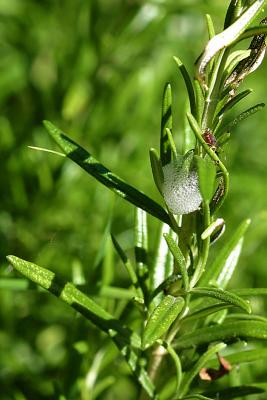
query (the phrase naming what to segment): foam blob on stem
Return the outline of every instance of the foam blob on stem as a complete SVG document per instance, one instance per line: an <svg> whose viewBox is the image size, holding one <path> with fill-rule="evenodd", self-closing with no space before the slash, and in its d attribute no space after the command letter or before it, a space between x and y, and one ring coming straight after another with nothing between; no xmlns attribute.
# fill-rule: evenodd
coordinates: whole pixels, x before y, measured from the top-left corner
<svg viewBox="0 0 267 400"><path fill-rule="evenodd" d="M201 194L199 188L199 184L197 171L194 167L193 169L184 168L180 160L175 160L163 167L164 183L163 181L162 191L164 199L170 211L176 215L188 214L198 209L202 201Z"/></svg>

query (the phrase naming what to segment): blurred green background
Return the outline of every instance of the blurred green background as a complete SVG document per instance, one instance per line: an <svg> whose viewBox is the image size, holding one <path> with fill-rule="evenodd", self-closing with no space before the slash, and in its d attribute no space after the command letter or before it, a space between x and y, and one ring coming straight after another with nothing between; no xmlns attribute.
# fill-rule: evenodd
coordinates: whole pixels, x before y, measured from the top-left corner
<svg viewBox="0 0 267 400"><path fill-rule="evenodd" d="M5 262L5 255L13 254L59 272L65 277L79 283L86 281L94 288L100 281L103 255L98 250L112 214L112 230L124 248L129 250L133 245L134 208L120 199L116 198L71 162L51 154L30 150L29 145L56 149L42 126L42 119L50 120L89 150L96 158L131 184L161 202L153 183L148 154L149 147L158 147L162 93L165 82L170 80L174 89L174 121L176 142L180 144L184 120L185 88L171 56L178 55L194 74L193 66L207 39L204 14L211 14L218 30L222 28L227 2L223 0L64 0L0 0L0 152L1 156L0 241L0 275L2 279L16 277ZM9 290L0 279L0 375L1 399L58 399L56 383L71 398L81 398L85 377L89 386L94 380L90 373L105 339L66 306L46 293L34 290ZM244 218L252 218L252 225L247 235L243 253L232 284L237 287L267 286L266 258L267 254L267 197L266 172L267 114L263 111L242 124L233 133L231 141L225 151L226 162L231 174L231 188L229 197L220 213L226 220L227 229L224 238L213 247L211 258ZM128 399L136 399L135 389L125 367L118 363L114 376L125 376L114 383L110 374L110 361L115 350L110 344L105 354L106 360L102 365L103 388L99 385L99 395L82 394L84 399L125 399L125 389L129 394ZM266 101L266 60L258 71L250 76L242 87L251 87L255 90L241 105L240 111L258 102ZM118 264L114 282L127 285L122 267ZM153 253L153 237L157 224L151 216L149 223L151 234L150 246ZM254 309L262 309L259 300ZM110 390L105 391L104 382Z"/></svg>

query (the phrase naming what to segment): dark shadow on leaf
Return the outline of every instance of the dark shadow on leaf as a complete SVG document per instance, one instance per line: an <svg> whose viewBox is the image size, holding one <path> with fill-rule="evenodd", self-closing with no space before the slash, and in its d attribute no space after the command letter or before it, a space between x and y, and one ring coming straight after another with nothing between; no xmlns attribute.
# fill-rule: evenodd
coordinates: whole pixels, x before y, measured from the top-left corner
<svg viewBox="0 0 267 400"><path fill-rule="evenodd" d="M70 144L72 148L75 146L75 150L68 152L67 156L80 166L87 172L124 199L147 212L166 223L171 225L170 219L166 211L156 202L141 192L125 182L96 160L92 155L69 138L63 134L61 134L61 139Z"/></svg>

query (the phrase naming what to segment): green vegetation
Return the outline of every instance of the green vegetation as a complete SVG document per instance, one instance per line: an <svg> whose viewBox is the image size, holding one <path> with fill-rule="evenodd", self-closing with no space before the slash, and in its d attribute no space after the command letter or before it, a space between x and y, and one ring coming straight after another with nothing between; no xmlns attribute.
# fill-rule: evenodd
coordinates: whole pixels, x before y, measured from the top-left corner
<svg viewBox="0 0 267 400"><path fill-rule="evenodd" d="M265 173L267 165L265 124L267 119L262 101L266 100L264 66L266 23L263 12L266 0L232 0L227 6L224 1L139 1L99 0L88 2L44 2L4 0L0 2L2 45L0 84L0 137L2 190L0 216L0 364L1 398L9 400L52 399L127 399L131 400L242 399L260 400L266 397L267 318L266 313L267 278L265 272L267 220ZM164 87L162 107L160 101Z"/></svg>

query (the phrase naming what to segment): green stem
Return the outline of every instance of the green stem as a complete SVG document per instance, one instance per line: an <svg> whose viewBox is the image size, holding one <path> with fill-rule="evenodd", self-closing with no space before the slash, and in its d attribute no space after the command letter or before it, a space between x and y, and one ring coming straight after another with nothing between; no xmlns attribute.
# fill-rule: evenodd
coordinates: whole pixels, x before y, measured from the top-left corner
<svg viewBox="0 0 267 400"><path fill-rule="evenodd" d="M193 288L197 283L201 277L205 270L206 265L209 253L210 241L210 236L207 237L207 238L203 240L203 243L201 247L201 253L194 273L190 282L190 288ZM209 203L207 202L203 202L203 206L204 226L204 230L210 225L211 221L210 216L210 212Z"/></svg>
<svg viewBox="0 0 267 400"><path fill-rule="evenodd" d="M219 94L223 83L222 78L225 67L226 62L230 51L230 49L224 49L221 53L216 63L216 67L213 72L210 83L209 88L205 102L202 121L202 126L203 130L207 128L212 128L213 121L215 112L220 98Z"/></svg>
<svg viewBox="0 0 267 400"><path fill-rule="evenodd" d="M220 208L224 201L227 196L229 189L229 174L226 168L220 159L217 155L214 150L213 151L205 141L202 135L202 131L200 127L195 119L192 115L193 114L188 113L187 116L191 127L197 139L203 147L212 160L215 162L221 171L223 176L224 184L224 189L223 193L218 202L215 206L213 212L217 211Z"/></svg>

